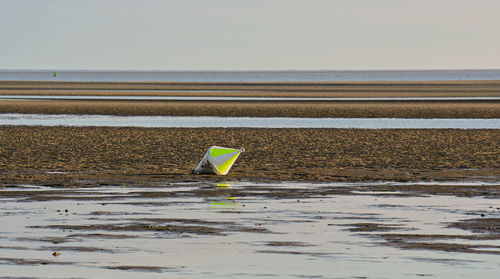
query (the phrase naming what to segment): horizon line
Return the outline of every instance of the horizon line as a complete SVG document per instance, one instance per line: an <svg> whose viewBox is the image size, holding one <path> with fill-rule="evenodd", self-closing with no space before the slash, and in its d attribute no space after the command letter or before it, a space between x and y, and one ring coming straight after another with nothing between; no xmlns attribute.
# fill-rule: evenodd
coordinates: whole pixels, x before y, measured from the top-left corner
<svg viewBox="0 0 500 279"><path fill-rule="evenodd" d="M414 69L405 68L399 69L394 68L388 69L302 69L264 69L260 70L256 69L237 69L233 70L203 69L192 69L188 70L184 69L133 69L62 69L55 68L37 69L0 69L1 72L6 72L10 71L14 72L23 71L64 71L75 72L79 71L92 72L222 72L220 73L229 72L371 72L369 71L378 72L386 71L384 72L411 71L491 71L500 70L500 68L436 68L422 69L424 68Z"/></svg>

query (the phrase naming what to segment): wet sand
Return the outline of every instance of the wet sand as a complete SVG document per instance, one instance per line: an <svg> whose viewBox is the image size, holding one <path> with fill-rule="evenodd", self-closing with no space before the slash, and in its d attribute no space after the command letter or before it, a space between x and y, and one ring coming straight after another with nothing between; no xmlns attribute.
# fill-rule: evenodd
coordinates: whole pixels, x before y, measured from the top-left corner
<svg viewBox="0 0 500 279"><path fill-rule="evenodd" d="M288 277L289 266L307 261L310 269L302 270L302 276L322 278L332 272L331 263L336 262L343 268L334 270L350 278L378 275L382 278L445 276L458 265L460 274L493 278L499 252L500 207L496 205L500 194L500 130L412 129L386 130L338 129L100 128L0 126L0 214L10 226L4 226L0 234L0 271L17 277L32 274L73 277L84 269L87 276L117 278L132 276L164 277L164 272L174 272L181 277ZM0 112L147 115L289 116L310 117L436 117L499 118L499 102L380 102L316 103L298 102L266 103L226 102L219 104L204 102L182 102L0 101ZM286 84L100 83L0 82L0 94L135 95L365 97L438 96L499 96L500 82ZM227 176L193 175L192 171L211 144L246 148ZM277 271L276 264L284 261L288 266ZM389 273L378 273L382 264ZM199 90L203 92L187 92L181 90ZM359 269L360 259L365 268Z"/></svg>
<svg viewBox="0 0 500 279"><path fill-rule="evenodd" d="M81 184L87 181L129 181L222 179L215 177L190 176L189 170L195 166L210 145L243 146L248 150L238 161L229 177L236 179L263 179L316 181L431 180L491 178L497 179L500 167L500 130L360 130L338 129L169 129L26 127L0 127L0 175L3 183L24 183L64 185ZM0 100L0 113L48 113L136 115L173 115L333 117L486 118L500 118L500 102L439 101L357 102L196 102L174 101L163 102L135 101L33 101ZM492 96L500 96L500 81L401 82L225 83L137 82L66 82L0 81L0 94L113 95L216 96L345 97Z"/></svg>
<svg viewBox="0 0 500 279"><path fill-rule="evenodd" d="M109 183L113 184L158 181L187 181L236 179L240 180L335 181L398 181L469 180L498 179L500 172L500 130L403 130L323 129L272 129L176 128L171 129L151 128L63 127L15 127L0 127L0 169L1 181L5 184L31 183L41 185L83 185L87 183ZM224 177L210 176L196 176L189 173L195 167L206 151L212 145L244 147L247 151L241 155L228 176Z"/></svg>
<svg viewBox="0 0 500 279"><path fill-rule="evenodd" d="M370 117L409 118L500 118L500 102L495 100L485 101L452 101L448 100L404 101L281 101L266 102L248 101L93 101L85 100L73 101L51 100L0 100L0 113L88 114L129 115L209 116L287 117ZM121 82L110 83L88 82L40 82L18 81L0 81L0 95L41 95L158 96L244 97L393 97L500 97L500 81L426 82L354 82L306 83L302 82L292 83L227 83Z"/></svg>
<svg viewBox="0 0 500 279"><path fill-rule="evenodd" d="M216 116L239 117L307 117L320 118L324 117L335 118L339 117L346 118L500 118L500 102L409 102L282 102L242 102L226 101L222 102L192 101L188 102L182 101L93 101L31 100L0 100L0 113L27 113L50 114L84 114L117 115L125 116L129 115L182 116Z"/></svg>
<svg viewBox="0 0 500 279"><path fill-rule="evenodd" d="M466 96L487 97L500 96L500 81L446 81L424 82L229 82L225 83L219 82L210 83L202 82L67 82L45 81L0 81L0 95L99 95L103 96L110 95L187 96L212 96L227 97L231 96L252 97L406 97L462 97Z"/></svg>
<svg viewBox="0 0 500 279"><path fill-rule="evenodd" d="M264 277L274 278L293 277L299 272L303 277L329 278L342 272L344 278L372 277L389 278L432 276L439 278L447 276L476 276L482 278L495 278L500 252L500 208L496 202L500 192L499 182L480 186L472 184L392 183L297 183L228 181L221 183L207 181L179 183L159 182L146 185L96 185L81 187L41 187L26 185L0 187L0 215L9 226L0 227L0 274L12 277L24 277L35 274L53 277L73 277L83 271L86 277L124 278L131 277L163 278L166 272L174 272L179 278ZM290 270L290 263L309 263L299 270ZM332 261L343 267L332 270ZM426 189L443 189L431 194ZM358 269L360 260L365 268Z"/></svg>

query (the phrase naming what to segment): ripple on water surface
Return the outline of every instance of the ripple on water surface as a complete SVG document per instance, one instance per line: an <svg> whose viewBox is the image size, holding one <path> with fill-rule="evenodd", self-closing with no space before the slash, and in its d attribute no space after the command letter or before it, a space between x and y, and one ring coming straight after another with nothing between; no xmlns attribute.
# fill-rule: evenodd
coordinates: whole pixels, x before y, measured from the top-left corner
<svg viewBox="0 0 500 279"><path fill-rule="evenodd" d="M223 183L160 183L155 186L129 187L113 186L74 188L39 187L30 185L0 188L0 215L7 226L0 227L0 275L11 277L23 277L41 274L46 277L164 278L166 272L181 278L206 278L299 277L339 278L352 277L387 278L416 278L424 275L445 278L464 276L479 278L495 278L499 254L498 233L492 229L474 231L478 226L494 227L485 223L498 222L500 210L495 199L476 197L439 196L418 192L393 191L402 183L333 183L329 184L229 182ZM462 182L451 186L464 188L497 187L500 183ZM445 182L435 187L447 187Z"/></svg>
<svg viewBox="0 0 500 279"><path fill-rule="evenodd" d="M213 117L209 116L201 117L167 116L123 116L101 115L68 115L34 114L0 114L0 125L25 125L56 126L97 126L120 127L167 127L204 128L208 127L275 128L348 128L371 129L500 129L500 119L418 119L396 118L309 118L265 117Z"/></svg>

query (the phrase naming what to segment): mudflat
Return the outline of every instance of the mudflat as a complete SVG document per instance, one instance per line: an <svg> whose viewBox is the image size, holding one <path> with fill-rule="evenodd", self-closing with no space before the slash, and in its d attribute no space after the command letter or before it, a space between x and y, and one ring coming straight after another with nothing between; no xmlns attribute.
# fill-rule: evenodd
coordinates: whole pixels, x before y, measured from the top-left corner
<svg viewBox="0 0 500 279"><path fill-rule="evenodd" d="M9 126L0 128L0 179L3 184L32 184L62 186L132 183L159 181L195 181L232 179L243 180L363 181L386 180L398 181L469 180L481 180L496 179L500 174L500 130L425 129L421 130L321 129L175 128L166 129L156 128L57 127L39 127ZM191 171L211 145L235 147L244 147L247 151L240 156L229 175L224 177L191 175Z"/></svg>
<svg viewBox="0 0 500 279"><path fill-rule="evenodd" d="M52 81L0 81L0 95L77 95L124 96L128 95L167 96L212 96L227 97L231 96L252 97L465 97L496 97L500 96L500 81L424 81L398 82L394 81L388 82L74 82Z"/></svg>
<svg viewBox="0 0 500 279"><path fill-rule="evenodd" d="M467 253L472 266L491 271L500 247L492 242L499 239L499 208L495 202L500 196L500 130L432 129L350 129L144 128L3 126L0 130L0 197L4 198L2 211L7 223L22 224L22 232L2 231L3 239L1 263L12 266L34 266L57 265L57 271L85 267L85 257L69 261L65 254L92 253L92 262L101 262L101 269L119 272L156 272L188 269L197 272L192 253L182 254L190 237L224 236L223 241L209 247L202 243L196 246L237 259L244 253L256 254L265 263L276 255L300 257L322 263L330 270L332 260L360 258L368 252L395 247L410 251L402 254L410 266L444 257L442 251L454 252L441 262L462 265L460 253ZM1 100L0 113L33 113L133 115L345 117L500 118L500 101L487 101L305 102L248 102L125 101ZM83 83L61 82L0 82L0 95L93 95L295 97L500 97L500 81L472 82L316 83L217 83ZM193 175L192 171L211 144L245 149L227 176ZM161 247L158 254L165 253L164 245L167 237L177 263L167 267L161 257L145 258L151 251L150 247ZM126 251L131 261L114 262L112 255ZM374 262L379 266L380 257L363 262L368 265ZM140 247L133 247L129 239L139 239ZM31 214L20 202L31 203ZM251 234L260 234L256 241L245 237ZM102 240L104 247L94 245L93 239ZM414 255L426 249L425 259ZM401 254L394 261L399 268ZM471 231L462 234L457 229ZM336 182L364 182L344 184Z"/></svg>
<svg viewBox="0 0 500 279"><path fill-rule="evenodd" d="M200 180L190 174L190 169L195 166L210 145L244 147L248 150L238 161L230 177L237 179L260 179L326 181L393 180L432 180L498 177L500 162L500 132L496 130L415 130L285 129L167 129L36 127L0 127L1 148L0 169L3 183L49 183L65 185L80 183L89 179L133 181L155 179ZM316 117L390 117L413 118L500 118L500 101L488 101L379 101L373 100L344 102L332 101L281 101L265 102L243 101L162 101L62 100L0 100L0 113L144 115L203 116ZM299 82L291 83L269 82L254 83L152 82L84 82L0 81L0 95L96 95L254 97L409 97L500 97L500 81L386 82Z"/></svg>
<svg viewBox="0 0 500 279"><path fill-rule="evenodd" d="M306 102L239 102L227 101L221 102L179 101L97 101L81 100L77 101L57 100L0 100L0 113L26 113L49 114L88 114L134 116L152 115L157 116L216 116L239 117L307 117L320 118L325 117L368 118L500 118L500 102L408 102Z"/></svg>
<svg viewBox="0 0 500 279"><path fill-rule="evenodd" d="M371 118L376 117L399 118L500 118L500 100L407 100L385 101L373 99L344 101L330 100L260 101L219 101L144 101L84 100L0 100L0 113L82 114L131 115L185 116L230 116L253 117L326 117ZM368 98L391 97L403 98L408 97L500 97L500 81L403 82L307 82L284 83L275 82L263 83L211 83L189 82L60 82L22 81L0 81L0 95L43 95L60 96L67 95L90 96L157 96L242 97L307 97L311 98L332 97Z"/></svg>

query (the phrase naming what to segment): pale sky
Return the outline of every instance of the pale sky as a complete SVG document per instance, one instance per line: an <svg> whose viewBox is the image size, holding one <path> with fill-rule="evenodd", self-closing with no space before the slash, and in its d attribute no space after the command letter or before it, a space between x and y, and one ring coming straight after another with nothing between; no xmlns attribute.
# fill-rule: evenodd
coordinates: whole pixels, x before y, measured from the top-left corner
<svg viewBox="0 0 500 279"><path fill-rule="evenodd" d="M0 69L61 69L118 70L350 70L373 69L500 69L500 0L494 0L276 0L35 0L0 0Z"/></svg>

